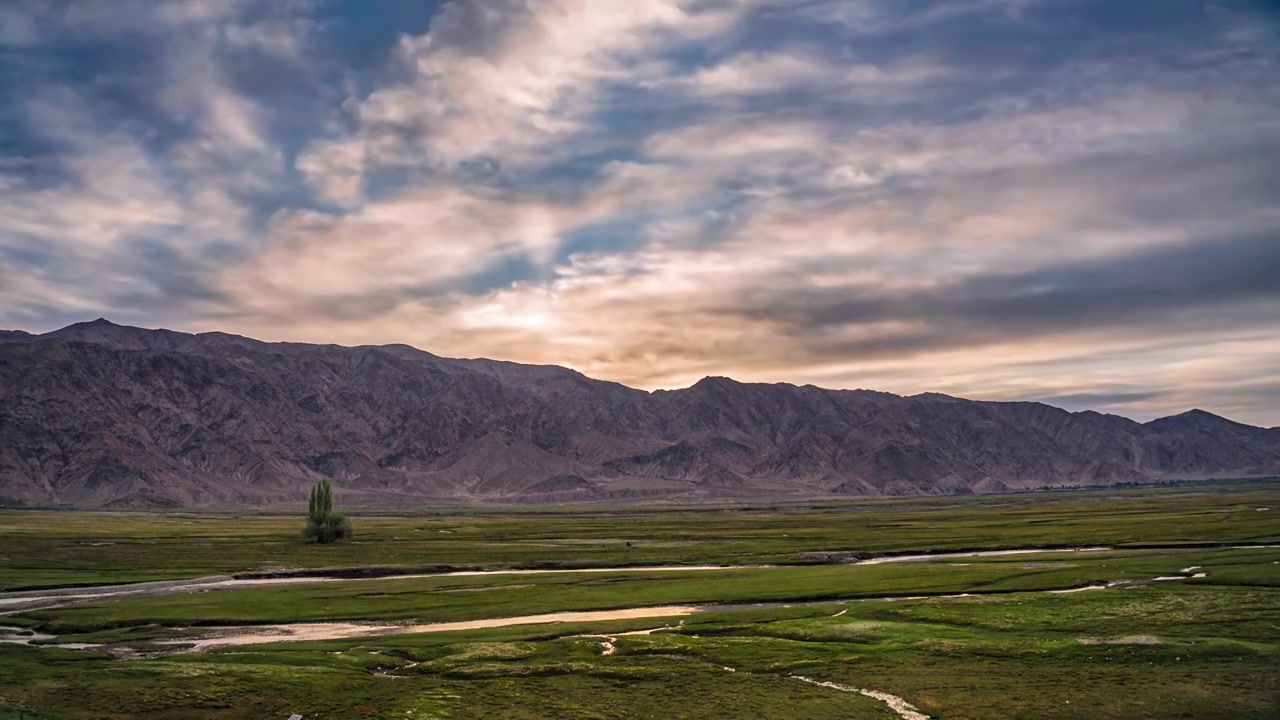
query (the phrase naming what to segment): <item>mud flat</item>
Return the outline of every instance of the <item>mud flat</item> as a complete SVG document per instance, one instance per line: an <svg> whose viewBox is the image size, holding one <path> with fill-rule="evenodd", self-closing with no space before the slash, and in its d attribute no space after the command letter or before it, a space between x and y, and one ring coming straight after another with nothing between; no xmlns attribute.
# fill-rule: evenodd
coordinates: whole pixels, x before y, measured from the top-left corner
<svg viewBox="0 0 1280 720"><path fill-rule="evenodd" d="M536 624L597 622L690 615L700 610L697 606L682 605L598 611L550 613L545 614L442 623L403 625L343 623L306 623L220 628L213 635L199 638L160 641L156 644L179 645L190 651L197 651L223 647L286 642L297 642L383 636L394 634L409 634L477 630Z"/></svg>

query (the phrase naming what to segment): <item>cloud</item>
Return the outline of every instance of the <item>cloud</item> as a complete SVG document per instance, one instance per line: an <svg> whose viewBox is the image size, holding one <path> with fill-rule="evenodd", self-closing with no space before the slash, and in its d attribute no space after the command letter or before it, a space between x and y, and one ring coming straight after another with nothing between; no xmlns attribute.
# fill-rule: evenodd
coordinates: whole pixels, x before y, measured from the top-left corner
<svg viewBox="0 0 1280 720"><path fill-rule="evenodd" d="M819 0L818 2L793 4L801 15L825 23L838 23L856 34L876 34L917 29L970 16L993 16L1018 20L1024 10L1046 0L958 0L937 4L918 4L904 8L891 0Z"/></svg>
<svg viewBox="0 0 1280 720"><path fill-rule="evenodd" d="M1153 324L1168 323L1183 332L1198 323L1218 323L1224 318L1215 310L1228 307L1227 318L1237 323L1269 324L1280 309L1280 244L1273 230L1254 236L1220 238L1138 252L1129 255L1060 265L1022 273L981 273L926 288L894 293L875 288L865 293L849 287L803 291L788 288L759 299L759 306L741 309L754 318L772 318L807 333L830 337L829 329L890 323L905 330L869 338L837 339L830 351L857 356L884 353L906 353L1071 332L1143 327L1149 332Z"/></svg>
<svg viewBox="0 0 1280 720"><path fill-rule="evenodd" d="M1074 410L1084 410L1121 407L1156 399L1162 397L1165 393L1161 391L1146 390L1140 391L1132 391L1115 390L1111 391L1076 392L1038 398L1039 402Z"/></svg>
<svg viewBox="0 0 1280 720"><path fill-rule="evenodd" d="M20 2L0 12L0 132L10 139L0 153L0 322L37 330L80 314L318 342L410 342L438 353L557 363L644 387L675 387L708 374L915 392L933 390L997 399L1048 398L1076 407L1090 403L1142 417L1192 404L1275 425L1277 273L1276 153L1280 148L1275 21L1243 5L974 0L928 5L872 0L647 0L617 4L572 0L448 1L428 19L372 8L359 22L324 2L121 2L106 6Z"/></svg>
<svg viewBox="0 0 1280 720"><path fill-rule="evenodd" d="M147 3L120 2L109 9L88 5L20 4L10 11L25 18L39 44L71 43L104 62L100 72L64 78L35 54L18 56L29 72L4 90L12 100L17 143L0 178L7 192L0 199L0 254L6 261L0 272L0 296L18 317L49 311L102 313L105 307L152 318L191 302L200 307L224 300L212 286L211 256L251 242L254 220L252 194L264 192L282 177L282 154L267 133L265 111L233 85L222 60L228 24L265 41L279 29L259 27L265 20L240 21L251 2L192 2L168 3L158 11ZM123 108L134 109L136 116L120 115Z"/></svg>
<svg viewBox="0 0 1280 720"><path fill-rule="evenodd" d="M846 97L854 95L871 95L881 102L895 96L899 101L921 91L926 83L943 79L949 74L949 69L924 57L911 58L889 65L855 63L810 52L792 51L746 52L729 57L718 63L699 68L690 78L676 78L670 85L674 89L682 88L705 100L724 101L735 96L793 92L800 90L827 93L838 93Z"/></svg>
<svg viewBox="0 0 1280 720"><path fill-rule="evenodd" d="M424 36L404 36L394 53L403 78L346 104L356 130L344 143L358 142L363 149L347 151L351 161L336 169L308 154L300 168L316 186L332 187L325 174L336 171L348 190L340 194L351 200L350 184L357 165L366 172L383 167L416 166L430 174L443 173L473 158L498 158L505 167L544 163L564 152L557 143L589 131L590 118L599 108L603 87L616 82L635 82L634 72L644 58L669 46L721 32L737 18L731 8L711 6L704 10L675 0L639 0L621 5L604 5L583 0L545 0L530 3L459 0L443 7ZM331 145L323 142L314 152L324 152Z"/></svg>

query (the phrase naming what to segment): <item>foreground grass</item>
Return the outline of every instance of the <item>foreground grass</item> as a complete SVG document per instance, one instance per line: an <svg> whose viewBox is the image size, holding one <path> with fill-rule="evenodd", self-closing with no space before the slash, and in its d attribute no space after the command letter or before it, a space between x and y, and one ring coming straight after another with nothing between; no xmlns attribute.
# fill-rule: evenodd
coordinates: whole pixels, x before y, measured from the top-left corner
<svg viewBox="0 0 1280 720"><path fill-rule="evenodd" d="M873 699L799 681L794 676L893 693L938 718L1271 718L1280 703L1280 549L1220 549L1208 544L1280 542L1280 508L1280 485L1250 485L1216 490L1123 492L879 502L838 506L511 513L449 513L357 518L358 543L327 547L305 546L297 536L297 518L283 516L0 512L0 586L10 588L189 577L275 568L385 565L485 567L791 563L783 567L706 571L395 578L130 599L5 616L0 622L58 633L58 641L115 643L154 653L165 638L189 637L199 625L334 620L434 622L679 603L811 603L701 613L676 619L534 626L247 647L119 661L101 652L0 644L0 707L26 708L67 720L284 718L552 718L894 718L885 705ZM1101 553L1053 553L864 566L828 565L808 552L886 553L1080 544L1124 547ZM1134 584L1067 595L1027 592L1115 581ZM867 598L984 592L984 596L883 602ZM1152 583L1198 565L1205 578ZM613 633L614 654L602 655L601 639L576 635ZM668 626L648 636L619 633Z"/></svg>
<svg viewBox="0 0 1280 720"><path fill-rule="evenodd" d="M22 705L75 718L259 718L301 713L308 718L625 718L893 718L874 700L796 681L794 675L894 693L938 718L1270 718L1280 698L1280 588L1152 585L1073 595L1017 594L978 598L864 603L688 616L682 626L650 635L613 637L617 653L604 657L597 638L572 637L580 632L615 632L637 626L637 622L591 627L549 626L285 645L139 661L116 661L91 653L0 645L0 674L25 680L0 686L0 704Z"/></svg>

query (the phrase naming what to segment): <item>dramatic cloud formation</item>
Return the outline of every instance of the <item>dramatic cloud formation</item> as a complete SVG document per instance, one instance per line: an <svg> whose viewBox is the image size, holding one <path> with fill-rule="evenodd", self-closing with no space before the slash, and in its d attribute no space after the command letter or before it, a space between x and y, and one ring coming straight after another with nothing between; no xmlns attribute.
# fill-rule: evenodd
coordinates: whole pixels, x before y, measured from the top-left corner
<svg viewBox="0 0 1280 720"><path fill-rule="evenodd" d="M644 388L683 386L705 375L1048 402L1145 418L1198 406L1262 425L1280 425L1280 15L1264 0L950 0L936 3L889 0L476 0L372 4L343 0L122 0L111 2L17 0L0 9L0 326L38 331L100 315L128 323L318 342L413 344L439 354L561 364Z"/></svg>

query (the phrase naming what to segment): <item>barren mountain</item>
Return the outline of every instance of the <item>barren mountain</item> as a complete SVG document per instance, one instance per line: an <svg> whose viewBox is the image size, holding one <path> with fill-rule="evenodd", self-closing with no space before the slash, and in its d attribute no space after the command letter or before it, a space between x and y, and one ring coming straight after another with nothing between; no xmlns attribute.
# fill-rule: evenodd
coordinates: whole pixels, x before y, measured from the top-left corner
<svg viewBox="0 0 1280 720"><path fill-rule="evenodd" d="M328 476L346 504L393 505L430 503L679 500L964 493L1153 480L1280 473L1280 429L1253 428L1198 410L1145 423L1094 412L1073 413L1039 403L978 402L934 394L905 397L870 391L744 383L709 377L687 389L649 393L591 379L565 368L480 360L446 359L402 345L370 347L269 343L221 333L193 334L125 327L99 320L40 335L0 330L0 504L54 506L240 505L299 502L316 479Z"/></svg>

